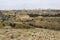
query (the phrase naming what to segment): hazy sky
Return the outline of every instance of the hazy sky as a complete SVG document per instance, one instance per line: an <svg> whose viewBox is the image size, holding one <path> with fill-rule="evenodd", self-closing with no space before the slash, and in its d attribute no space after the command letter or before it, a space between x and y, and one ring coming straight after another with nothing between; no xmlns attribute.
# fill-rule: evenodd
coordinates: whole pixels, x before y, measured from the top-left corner
<svg viewBox="0 0 60 40"><path fill-rule="evenodd" d="M0 0L0 10L3 9L9 9L7 10L12 9L34 9L38 8L49 9L47 8L56 9L60 9L60 0Z"/></svg>

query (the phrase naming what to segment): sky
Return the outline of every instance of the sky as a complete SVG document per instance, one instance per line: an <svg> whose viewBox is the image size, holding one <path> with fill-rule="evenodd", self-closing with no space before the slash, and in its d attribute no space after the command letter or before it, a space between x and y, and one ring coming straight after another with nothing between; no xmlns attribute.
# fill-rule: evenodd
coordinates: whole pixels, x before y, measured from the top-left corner
<svg viewBox="0 0 60 40"><path fill-rule="evenodd" d="M0 0L0 10L7 10L18 9L16 10L21 9L40 9L38 8L43 9L50 9L48 8L53 9L60 9L60 0Z"/></svg>

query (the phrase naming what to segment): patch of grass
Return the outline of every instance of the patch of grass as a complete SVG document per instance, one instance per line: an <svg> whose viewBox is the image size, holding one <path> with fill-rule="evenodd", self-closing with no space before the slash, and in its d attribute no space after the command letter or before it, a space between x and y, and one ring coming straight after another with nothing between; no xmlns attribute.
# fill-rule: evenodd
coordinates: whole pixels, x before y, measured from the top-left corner
<svg viewBox="0 0 60 40"><path fill-rule="evenodd" d="M3 28L4 27L2 22L0 22L0 28Z"/></svg>
<svg viewBox="0 0 60 40"><path fill-rule="evenodd" d="M34 22L33 22L29 25L32 25L37 28L41 28L50 29L56 30L60 30L60 24L57 22L53 22L41 21L38 22L38 21Z"/></svg>
<svg viewBox="0 0 60 40"><path fill-rule="evenodd" d="M27 29L32 28L34 27L24 24L16 24L15 28L26 28Z"/></svg>
<svg viewBox="0 0 60 40"><path fill-rule="evenodd" d="M10 26L10 22L0 22L0 28L4 28L6 26Z"/></svg>

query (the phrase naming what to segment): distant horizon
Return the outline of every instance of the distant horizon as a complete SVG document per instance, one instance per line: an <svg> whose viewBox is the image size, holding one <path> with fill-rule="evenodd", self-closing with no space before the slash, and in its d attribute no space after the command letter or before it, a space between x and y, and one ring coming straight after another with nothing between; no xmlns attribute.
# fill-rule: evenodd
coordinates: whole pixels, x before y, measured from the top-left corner
<svg viewBox="0 0 60 40"><path fill-rule="evenodd" d="M28 8L30 9L25 8L23 9L0 9L1 10L60 10L60 9L56 9L55 7L55 9L49 8L45 9L43 8L38 8L32 9Z"/></svg>
<svg viewBox="0 0 60 40"><path fill-rule="evenodd" d="M0 10L19 10L28 9L32 9L30 10L35 9L50 9L48 8L52 9L54 9L58 10L56 9L60 10L60 0L0 0Z"/></svg>

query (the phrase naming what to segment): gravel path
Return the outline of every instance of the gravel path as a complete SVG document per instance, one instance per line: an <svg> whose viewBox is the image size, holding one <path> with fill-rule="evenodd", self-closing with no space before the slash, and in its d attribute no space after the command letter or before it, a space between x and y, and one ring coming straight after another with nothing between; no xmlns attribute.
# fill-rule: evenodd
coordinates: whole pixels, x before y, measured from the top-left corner
<svg viewBox="0 0 60 40"><path fill-rule="evenodd" d="M60 31L56 31L47 29L43 29L38 28L34 29L0 29L0 40L60 40Z"/></svg>

